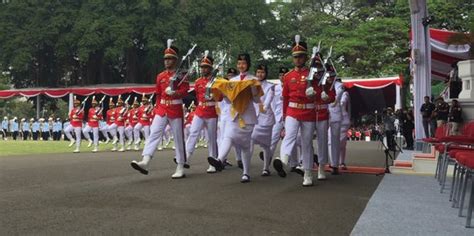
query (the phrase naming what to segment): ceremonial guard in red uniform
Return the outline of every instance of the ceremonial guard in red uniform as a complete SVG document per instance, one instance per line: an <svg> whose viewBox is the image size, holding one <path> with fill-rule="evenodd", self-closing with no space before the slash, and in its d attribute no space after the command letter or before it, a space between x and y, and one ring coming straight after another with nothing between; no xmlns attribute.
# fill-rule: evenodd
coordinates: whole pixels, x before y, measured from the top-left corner
<svg viewBox="0 0 474 236"><path fill-rule="evenodd" d="M73 153L79 153L80 151L81 137L84 114L84 111L80 101L76 99L75 99L73 103L74 107L69 114L70 124L64 131L66 135L71 142L69 146L72 146L75 141L76 147ZM72 137L71 132L74 131L75 135L75 139Z"/></svg>
<svg viewBox="0 0 474 236"><path fill-rule="evenodd" d="M128 126L127 124L125 131L128 140L127 143L127 150L131 150L131 146L133 142L134 146L134 150L139 150L139 148L137 144L135 144L137 140L133 140L135 139L133 138L137 136L134 132L138 132L138 138L139 136L139 130L135 131L135 127L138 123L139 121L138 112L139 104L136 98L135 98L131 109L128 111L127 116Z"/></svg>
<svg viewBox="0 0 474 236"><path fill-rule="evenodd" d="M106 112L106 117L107 131L111 136L114 143L117 142L117 131L115 123L115 104L112 99L113 98L110 98L109 103L109 108Z"/></svg>
<svg viewBox="0 0 474 236"><path fill-rule="evenodd" d="M319 166L318 167L318 180L322 180L326 179L325 170L324 171L325 166L328 162L328 138L329 116L329 112L328 108L330 103L334 102L335 98L335 90L331 89L331 85L329 83L325 85L317 86L317 95L315 101L316 119L315 126L317 138L318 150L317 148ZM318 74L318 81L322 78L324 72ZM321 65L319 59L317 59L319 61L315 64L319 67Z"/></svg>
<svg viewBox="0 0 474 236"><path fill-rule="evenodd" d="M221 98L214 99L210 93L210 87L212 71L214 60L209 54L209 51L206 51L201 61L200 65L202 77L196 80L194 87L198 103L191 125L189 135L186 142L186 151L188 159L192 156L199 138L201 132L206 126L207 136L208 157L217 158L217 117L216 106L218 101L223 99ZM215 173L216 169L210 164L207 173Z"/></svg>
<svg viewBox="0 0 474 236"><path fill-rule="evenodd" d="M83 131L83 133L85 137L89 142L88 148L92 146L93 143L94 147L92 151L93 152L97 152L98 150L99 134L99 120L103 120L102 111L103 110L98 107L98 102L97 102L94 97L92 101L92 106L88 111L88 117L87 124ZM89 131L93 131L93 141L90 137Z"/></svg>
<svg viewBox="0 0 474 236"><path fill-rule="evenodd" d="M174 137L177 167L175 172L171 177L176 179L185 177L184 170L184 164L186 163L185 148L183 137L183 108L182 110L183 98L188 94L189 84L186 80L175 80L175 76L178 56L178 48L172 46L172 40L168 40L167 47L164 52L164 58L165 70L158 75L156 79L156 106L154 112L155 115L151 127L151 132L149 137L145 144L141 161L132 161L131 166L143 174L148 174L147 167L158 145L158 143L165 130L167 124L170 124Z"/></svg>
<svg viewBox="0 0 474 236"><path fill-rule="evenodd" d="M144 95L143 94L142 100L142 104L138 109L137 114L139 121L138 119L138 123L134 128L134 133L135 147L139 146L141 141L140 137L140 133L142 133L145 140L147 140L149 136L150 132L150 127L153 110L153 105L152 105L150 100Z"/></svg>
<svg viewBox="0 0 474 236"><path fill-rule="evenodd" d="M119 152L124 152L125 150L125 140L124 142L125 136L125 123L128 109L128 105L124 103L120 96L117 103L117 107L115 109L115 119L114 124L115 124L117 128L117 132L119 136L119 141L120 147ZM113 146L112 152L113 151L117 151L117 143L114 139Z"/></svg>
<svg viewBox="0 0 474 236"><path fill-rule="evenodd" d="M318 81L312 77L316 75L309 75L309 70L305 65L308 59L307 52L307 46L305 42L301 42L298 34L292 48L293 62L296 68L284 75L283 82L283 89L282 93L283 99L283 114L285 121L285 136L282 143L280 151L281 153L280 158L275 159L273 165L281 177L285 177L286 173L283 165L287 165L290 157L295 147L299 130L301 133L301 156L303 163L304 174L303 181L303 186L309 186L313 185L312 178L312 170L314 161L313 156L313 147L312 143L316 120L320 118L316 112L319 108L320 102L318 101L322 91L321 87L317 85Z"/></svg>

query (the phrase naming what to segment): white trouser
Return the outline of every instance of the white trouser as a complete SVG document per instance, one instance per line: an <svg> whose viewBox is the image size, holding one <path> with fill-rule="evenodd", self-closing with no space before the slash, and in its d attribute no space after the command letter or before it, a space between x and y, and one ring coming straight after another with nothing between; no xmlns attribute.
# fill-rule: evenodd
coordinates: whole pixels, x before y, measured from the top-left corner
<svg viewBox="0 0 474 236"><path fill-rule="evenodd" d="M218 146L220 146L224 137L227 124L232 121L228 121L224 119L221 119L219 126L219 131ZM239 147L235 146L234 147L234 153L237 161L241 161L242 159L241 153L241 149Z"/></svg>
<svg viewBox="0 0 474 236"><path fill-rule="evenodd" d="M195 115L192 122L189 135L186 142L186 151L188 159L193 153L195 149L195 146L198 140L199 135L204 128L207 127L206 132L208 137L207 141L208 145L208 153L209 157L217 158L217 118L209 118L205 119Z"/></svg>
<svg viewBox="0 0 474 236"><path fill-rule="evenodd" d="M80 147L81 139L81 135L82 127L73 127L71 124L64 129L64 133L65 133L69 140L74 140L74 139L71 134L72 131L74 131L76 137L75 141L76 147L78 150Z"/></svg>
<svg viewBox="0 0 474 236"><path fill-rule="evenodd" d="M279 140L280 142L281 137L281 133L284 127L284 122L278 122L273 126L272 133L270 151L271 149L271 155L274 156Z"/></svg>
<svg viewBox="0 0 474 236"><path fill-rule="evenodd" d="M224 119L220 119L219 122L218 126L219 126L218 131L218 135L217 142L219 146L224 136L225 128L226 124L226 120Z"/></svg>
<svg viewBox="0 0 474 236"><path fill-rule="evenodd" d="M91 140L89 132L92 130L93 134L93 144L97 146L98 145L99 135L99 131L98 127L93 127L95 128L88 126L90 125L85 125L87 126L83 129L83 133L86 139L89 141Z"/></svg>
<svg viewBox="0 0 474 236"><path fill-rule="evenodd" d="M114 123L110 125L108 125L108 131L111 135L114 140L117 136L117 125Z"/></svg>
<svg viewBox="0 0 474 236"><path fill-rule="evenodd" d="M128 125L125 129L125 133L128 141L129 139L129 141L133 140L133 135L134 127L133 127L130 125Z"/></svg>
<svg viewBox="0 0 474 236"><path fill-rule="evenodd" d="M340 135L340 156L339 160L340 164L344 163L345 165L346 155L347 135L347 133L348 129L349 131L350 125L351 124L341 124Z"/></svg>
<svg viewBox="0 0 474 236"><path fill-rule="evenodd" d="M329 121L326 120L322 121L317 121L316 124L316 129L317 139L318 149L317 151L318 155L318 161L320 165L324 165L328 163L328 122Z"/></svg>
<svg viewBox="0 0 474 236"><path fill-rule="evenodd" d="M71 141L75 138L72 137L72 133L70 133L74 130L73 129L72 125L69 124L69 125L65 127L63 131L67 138ZM32 131L32 133L35 133L35 131Z"/></svg>
<svg viewBox="0 0 474 236"><path fill-rule="evenodd" d="M189 136L191 127L191 124L187 124L186 126L185 124L184 131L184 136L185 140L187 140Z"/></svg>
<svg viewBox="0 0 474 236"><path fill-rule="evenodd" d="M119 137L119 143L122 147L124 146L125 132L125 127L123 126L117 126L117 130Z"/></svg>
<svg viewBox="0 0 474 236"><path fill-rule="evenodd" d="M99 129L99 130L107 140L109 140L108 131L108 126L106 125L100 128Z"/></svg>
<svg viewBox="0 0 474 236"><path fill-rule="evenodd" d="M175 144L176 159L177 163L182 164L186 162L185 150L184 146L183 133L183 119L181 118L170 119L166 116L162 117L156 114L150 128L150 137L146 140L144 149L141 156L148 156L152 157L162 137L165 130L167 124L169 123L171 127L173 133Z"/></svg>
<svg viewBox="0 0 474 236"><path fill-rule="evenodd" d="M168 143L171 141L170 128L171 130L170 126L166 126L166 127L163 133L159 139L159 140L158 144L161 145L165 143L165 142Z"/></svg>
<svg viewBox="0 0 474 236"><path fill-rule="evenodd" d="M329 144L331 152L330 153L330 164L332 167L336 167L339 165L340 151L340 144L341 122L330 122L329 125L329 133L330 139Z"/></svg>
<svg viewBox="0 0 474 236"><path fill-rule="evenodd" d="M149 136L150 132L150 126L148 125L143 126L141 123L138 123L134 128L134 139L135 141L140 140L140 133L142 133L144 137L145 140L147 140Z"/></svg>
<svg viewBox="0 0 474 236"><path fill-rule="evenodd" d="M272 153L270 148L271 146L272 136L272 132L273 126L262 126L257 124L254 128L251 137L251 149L250 153L254 154L253 153L254 145L259 145L263 150L264 157L264 161L263 170L269 170L269 166L272 158Z"/></svg>
<svg viewBox="0 0 474 236"><path fill-rule="evenodd" d="M298 131L302 132L301 133L301 157L303 162L303 166L305 170L309 170L313 168L313 162L314 164L313 155L313 150L312 139L314 131L314 122L308 121L299 121L293 117L287 116L285 120L285 136L282 142L280 149L280 154L282 157L286 155L290 157L294 152L298 136Z"/></svg>
<svg viewBox="0 0 474 236"><path fill-rule="evenodd" d="M240 127L238 121L228 121L226 123L227 127L226 127L224 135L219 146L218 159L223 162L225 161L228 154L232 146L236 146L236 151L240 150L242 154L243 174L249 174L250 163L252 154L250 146L251 144L251 136L254 126L254 125L247 125L243 128Z"/></svg>

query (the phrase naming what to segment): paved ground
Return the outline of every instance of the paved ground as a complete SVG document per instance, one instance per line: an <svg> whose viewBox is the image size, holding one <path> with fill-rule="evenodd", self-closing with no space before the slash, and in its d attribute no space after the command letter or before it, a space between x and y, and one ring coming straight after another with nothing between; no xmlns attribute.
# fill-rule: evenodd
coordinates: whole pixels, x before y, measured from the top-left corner
<svg viewBox="0 0 474 236"><path fill-rule="evenodd" d="M334 176L323 182L316 182L316 186L309 188L301 187L302 178L294 174L283 180L275 175L264 178L259 176L261 165L259 158L253 158L251 183L240 184L240 170L235 167L218 174L206 174L205 151L200 149L194 159L186 179L172 180L170 176L176 167L172 160L172 151L160 152L153 161L150 175L144 176L129 167L129 162L140 155L136 152L120 153L105 152L98 154L87 153L0 157L0 235L25 234L119 234L202 235L206 234L257 235L299 235L349 235L382 177L361 174ZM356 142L349 145L349 164L358 163L373 166L383 166L383 155L377 148L377 143Z"/></svg>
<svg viewBox="0 0 474 236"><path fill-rule="evenodd" d="M474 235L474 228L465 228L467 209L464 208L463 217L458 217L458 208L452 208L449 199L449 189L440 194L440 186L433 176L397 175L386 175L370 200L365 211L364 211L352 232L353 236L378 235L402 236L409 235L437 235L441 236L450 235ZM465 198L468 199L469 195L468 193Z"/></svg>

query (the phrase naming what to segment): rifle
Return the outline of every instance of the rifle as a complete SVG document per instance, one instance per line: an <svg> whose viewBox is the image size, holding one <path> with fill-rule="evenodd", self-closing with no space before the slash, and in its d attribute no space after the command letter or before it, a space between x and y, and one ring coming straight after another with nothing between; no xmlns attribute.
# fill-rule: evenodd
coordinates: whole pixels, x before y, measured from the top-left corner
<svg viewBox="0 0 474 236"><path fill-rule="evenodd" d="M76 116L77 115L82 112L84 111L86 101L88 100L89 96L88 96L81 102L81 106L80 109L76 112Z"/></svg>
<svg viewBox="0 0 474 236"><path fill-rule="evenodd" d="M188 78L190 78L195 72L195 67L190 67L188 71L183 75L181 80L180 81L177 86L179 87L182 83L188 80ZM197 62L197 59L194 61ZM191 63L194 64L194 63L195 62Z"/></svg>
<svg viewBox="0 0 474 236"><path fill-rule="evenodd" d="M313 47L312 52L311 58L311 62L309 76L307 80L309 85L311 84L308 82L312 82L314 79L314 74L320 72L320 71L317 67L315 61L316 57L319 57L320 61L321 60L319 52L320 52L321 46L321 41L319 41L319 43L317 47Z"/></svg>
<svg viewBox="0 0 474 236"><path fill-rule="evenodd" d="M175 82L178 81L179 77L180 74L185 61L187 60L187 59L192 53L197 45L198 44L194 44L191 49L189 49L187 53L183 56L180 63L173 76L170 80L169 89L174 92L176 88L175 87ZM179 79L182 80L183 80L183 78Z"/></svg>
<svg viewBox="0 0 474 236"><path fill-rule="evenodd" d="M329 75L327 72L326 67L326 63L327 65L329 60L330 60L332 53L332 46L331 46L327 56L324 60L323 66L324 68L324 74L322 78L319 82L319 85L325 85L326 83L326 81Z"/></svg>
<svg viewBox="0 0 474 236"><path fill-rule="evenodd" d="M95 114L96 116L100 114L101 113L102 113L104 107L103 106L103 101L104 101L106 96L104 95L100 101L99 100L99 105L101 106L96 112Z"/></svg>
<svg viewBox="0 0 474 236"><path fill-rule="evenodd" d="M321 60L319 53L321 45L321 40L318 45L318 47L313 47L312 51L311 60L311 65L308 77L307 78L307 88L305 92L307 96L313 96L315 95L314 88L312 87L314 79L315 74L319 72L319 70L317 66L315 61L316 57L319 57L319 60Z"/></svg>
<svg viewBox="0 0 474 236"><path fill-rule="evenodd" d="M128 102L131 97L131 93L124 102L125 106L126 107L123 107L120 111L120 115L123 116L123 114L127 111L129 106Z"/></svg>
<svg viewBox="0 0 474 236"><path fill-rule="evenodd" d="M146 115L147 114L151 112L151 111L154 107L153 102L152 104L153 100L152 99L155 94L152 94L149 99L150 101L151 99L151 101L145 110Z"/></svg>
<svg viewBox="0 0 474 236"><path fill-rule="evenodd" d="M227 54L224 54L224 55L221 59L217 65L215 65L213 70L211 74L210 80L206 86L206 90L205 97L207 100L212 100L212 87L216 80L218 71L219 71L219 67L222 66L226 58Z"/></svg>

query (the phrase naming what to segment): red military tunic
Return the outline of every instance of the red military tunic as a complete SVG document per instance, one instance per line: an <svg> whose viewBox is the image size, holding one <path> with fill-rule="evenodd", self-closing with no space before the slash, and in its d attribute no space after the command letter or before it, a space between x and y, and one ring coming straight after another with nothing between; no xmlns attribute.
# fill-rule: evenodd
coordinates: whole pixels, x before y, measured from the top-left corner
<svg viewBox="0 0 474 236"><path fill-rule="evenodd" d="M79 108L73 108L70 113L69 116L70 120L70 124L74 127L82 127L82 123L84 116L84 112L82 111L77 114L76 113L81 109Z"/></svg>
<svg viewBox="0 0 474 236"><path fill-rule="evenodd" d="M198 105L195 111L195 115L199 116L199 117L207 119L210 118L217 118L218 116L216 110L216 106L217 100L218 101L222 101L222 97L216 99L218 100L211 99L213 100L207 100L205 96L206 92L206 85L208 84L209 80L209 79L205 77L202 77L197 80L196 81L194 86L198 103Z"/></svg>
<svg viewBox="0 0 474 236"><path fill-rule="evenodd" d="M100 113L96 115L96 113L98 109L94 108L90 108L88 112L88 126L94 128L100 127L99 126L99 119L100 121L103 117L102 118L102 113Z"/></svg>
<svg viewBox="0 0 474 236"><path fill-rule="evenodd" d="M321 93L323 92L322 86L316 86L315 89L317 96L316 94L315 100L316 108L315 106L316 114L316 121L321 121L328 120L329 118L329 112L328 108L329 104L330 104L335 101L335 98L336 94L335 89L329 89L329 85L325 91L328 96L328 99L324 102L321 97Z"/></svg>
<svg viewBox="0 0 474 236"><path fill-rule="evenodd" d="M283 89L282 93L283 99L283 117L289 116L294 118L300 121L315 121L316 117L316 113L314 107L315 98L309 98L306 96L307 82L306 78L309 73L309 69L305 67L300 69L298 68L292 70L284 75L283 82ZM301 108L295 108L289 106L290 102L302 106ZM315 85L317 81L314 81L313 87L317 90ZM305 106L313 107L306 109ZM321 94L317 94L317 96Z"/></svg>
<svg viewBox="0 0 474 236"><path fill-rule="evenodd" d="M142 106L138 108L137 115L139 119L139 123L144 126L149 126L151 123L151 111L147 113L146 111L149 105L142 105Z"/></svg>
<svg viewBox="0 0 474 236"><path fill-rule="evenodd" d="M157 75L156 82L156 106L154 111L155 115L158 115L162 117L166 116L171 119L179 118L183 118L183 114L182 103L176 104L172 104L179 101L177 100L181 100L187 95L189 88L189 82L183 82L180 86L175 89L175 94L171 96L165 93L165 89L170 85L170 80L175 73L171 71L164 71ZM179 82L175 80L175 86L177 86Z"/></svg>
<svg viewBox="0 0 474 236"><path fill-rule="evenodd" d="M106 120L106 124L108 125L112 125L115 121L115 108L113 108L109 109L106 113L107 117Z"/></svg>
<svg viewBox="0 0 474 236"><path fill-rule="evenodd" d="M130 126L134 127L139 121L138 114L137 116L138 108L133 109L129 110L129 111L127 115L129 124L130 124Z"/></svg>
<svg viewBox="0 0 474 236"><path fill-rule="evenodd" d="M123 107L118 107L116 108L115 109L115 124L118 126L125 126L126 112L123 112L121 115L121 110L124 109L124 110L127 108Z"/></svg>

